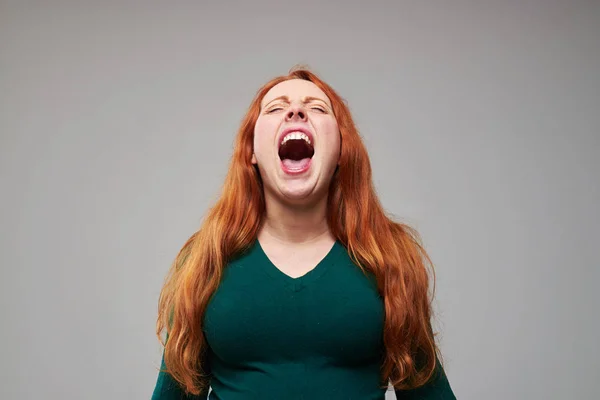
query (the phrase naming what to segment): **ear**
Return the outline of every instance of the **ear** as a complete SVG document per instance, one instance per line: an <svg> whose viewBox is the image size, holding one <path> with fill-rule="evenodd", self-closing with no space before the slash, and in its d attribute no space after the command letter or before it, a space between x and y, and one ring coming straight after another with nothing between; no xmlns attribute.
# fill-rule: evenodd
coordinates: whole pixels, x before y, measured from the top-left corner
<svg viewBox="0 0 600 400"><path fill-rule="evenodd" d="M257 161L254 153L252 154L252 158L251 160L252 164L257 164Z"/></svg>

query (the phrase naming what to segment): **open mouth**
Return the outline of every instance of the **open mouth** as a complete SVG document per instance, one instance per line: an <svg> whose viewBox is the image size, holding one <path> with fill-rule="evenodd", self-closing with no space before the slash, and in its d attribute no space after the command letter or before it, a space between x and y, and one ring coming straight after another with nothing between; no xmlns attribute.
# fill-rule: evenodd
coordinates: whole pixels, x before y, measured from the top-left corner
<svg viewBox="0 0 600 400"><path fill-rule="evenodd" d="M294 133L286 136L279 148L278 154L285 168L292 172L305 170L308 166L314 154L314 148L306 135L298 133Z"/></svg>

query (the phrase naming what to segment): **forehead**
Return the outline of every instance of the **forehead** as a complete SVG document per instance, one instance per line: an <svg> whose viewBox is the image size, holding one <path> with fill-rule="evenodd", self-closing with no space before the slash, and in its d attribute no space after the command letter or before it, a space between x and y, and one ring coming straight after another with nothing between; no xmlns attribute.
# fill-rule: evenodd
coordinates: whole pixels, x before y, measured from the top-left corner
<svg viewBox="0 0 600 400"><path fill-rule="evenodd" d="M331 106L330 100L320 88L312 82L301 79L292 79L280 83L271 88L262 99L261 107L268 103L272 100L280 96L288 96L292 101L304 98L305 97L316 97L324 101L327 105Z"/></svg>

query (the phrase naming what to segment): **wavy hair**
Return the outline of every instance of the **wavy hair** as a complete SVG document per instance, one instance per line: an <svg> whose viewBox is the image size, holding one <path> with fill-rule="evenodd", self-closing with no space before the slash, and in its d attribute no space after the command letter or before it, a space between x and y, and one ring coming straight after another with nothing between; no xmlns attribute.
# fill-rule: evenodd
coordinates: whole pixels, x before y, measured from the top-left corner
<svg viewBox="0 0 600 400"><path fill-rule="evenodd" d="M369 156L346 104L336 91L307 68L296 66L287 75L274 78L259 89L243 119L235 140L234 150L220 196L208 212L199 228L183 245L170 268L159 296L158 315L156 333L165 349L163 355L166 369L188 394L197 395L209 387L209 372L206 360L208 346L202 328L203 315L212 296L217 289L227 263L249 247L257 237L263 219L265 204L262 182L257 168L251 163L254 130L263 97L275 85L288 79L303 79L314 83L330 98L341 136L341 152L339 165L330 183L327 205L327 222L333 234L346 248L353 261L364 271L374 274L379 292L384 302L385 316L383 339L386 353L381 366L381 385L386 388L389 381L396 389L411 389L425 384L433 375L439 353L431 326L433 291L429 293L429 270L434 276L432 263L422 245L418 232L406 224L394 221L384 210L375 192Z"/></svg>

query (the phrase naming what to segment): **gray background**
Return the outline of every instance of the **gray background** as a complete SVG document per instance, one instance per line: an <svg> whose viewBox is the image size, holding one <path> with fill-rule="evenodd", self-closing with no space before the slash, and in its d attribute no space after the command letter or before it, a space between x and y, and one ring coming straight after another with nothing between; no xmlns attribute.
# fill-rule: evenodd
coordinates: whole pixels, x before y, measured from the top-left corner
<svg viewBox="0 0 600 400"><path fill-rule="evenodd" d="M240 121L259 85L303 62L336 88L348 102L371 155L377 189L385 208L419 229L436 265L439 337L452 387L460 399L589 399L598 396L600 328L598 320L600 165L600 9L598 1L312 2L76 2L0 2L0 262L1 268L0 399L148 399L155 383L161 350L154 333L158 294L171 261L219 192Z"/></svg>

